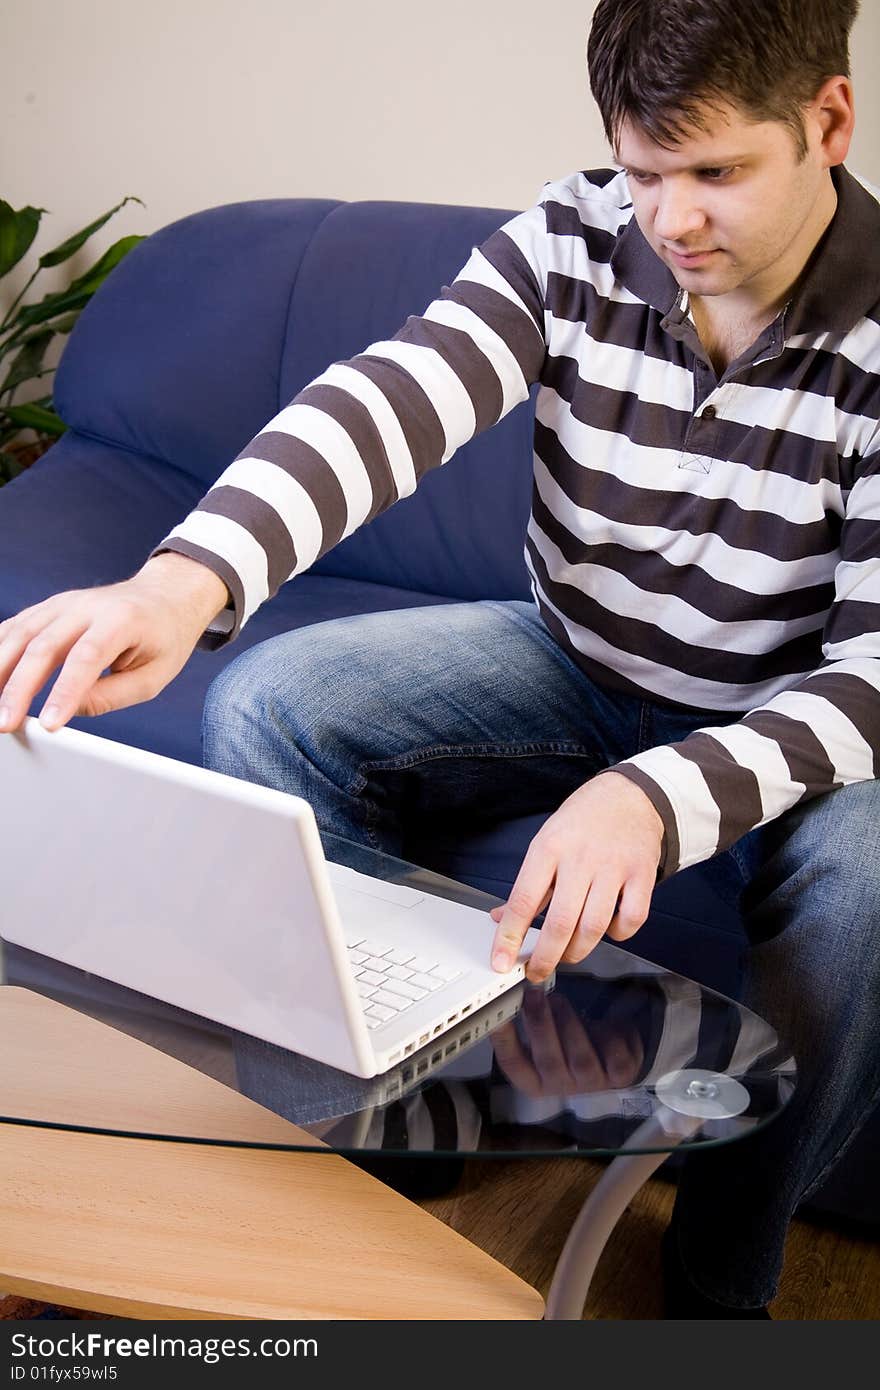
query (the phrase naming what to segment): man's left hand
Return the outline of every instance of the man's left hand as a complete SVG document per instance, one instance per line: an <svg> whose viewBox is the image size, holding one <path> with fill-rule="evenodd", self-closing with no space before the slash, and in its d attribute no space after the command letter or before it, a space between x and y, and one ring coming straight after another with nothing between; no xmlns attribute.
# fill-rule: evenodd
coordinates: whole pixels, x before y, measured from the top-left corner
<svg viewBox="0 0 880 1390"><path fill-rule="evenodd" d="M533 917L548 909L526 972L529 980L542 982L560 962L581 962L605 934L618 941L630 938L646 920L662 850L663 822L650 800L635 783L609 769L576 790L545 823L530 844L507 903L489 913L497 925L492 951L492 966L501 972L511 969Z"/></svg>

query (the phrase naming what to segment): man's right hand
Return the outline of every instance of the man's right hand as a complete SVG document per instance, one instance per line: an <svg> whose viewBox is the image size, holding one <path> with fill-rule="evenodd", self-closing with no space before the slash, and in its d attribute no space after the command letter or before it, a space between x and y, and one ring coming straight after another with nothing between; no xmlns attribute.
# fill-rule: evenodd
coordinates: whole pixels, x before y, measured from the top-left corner
<svg viewBox="0 0 880 1390"><path fill-rule="evenodd" d="M57 667L62 667L39 716L48 729L58 729L76 715L93 716L153 698L180 672L206 627L228 602L227 586L212 570L178 553L167 552L152 558L133 578L113 585L60 593L0 623L0 732L12 732L22 725L34 697Z"/></svg>

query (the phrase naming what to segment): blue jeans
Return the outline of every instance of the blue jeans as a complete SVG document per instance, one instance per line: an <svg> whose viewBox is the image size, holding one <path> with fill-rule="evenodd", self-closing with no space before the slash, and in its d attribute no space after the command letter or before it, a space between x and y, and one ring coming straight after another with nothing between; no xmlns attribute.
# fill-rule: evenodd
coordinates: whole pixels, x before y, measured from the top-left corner
<svg viewBox="0 0 880 1390"><path fill-rule="evenodd" d="M591 775L643 749L679 740L696 728L731 723L731 714L672 708L597 686L568 659L529 603L485 601L341 618L283 634L243 653L220 674L207 694L203 730L205 763L219 771L298 794L312 803L320 829L400 855L405 825L415 817L480 816L491 822L554 809ZM791 1046L800 1067L796 1096L768 1127L728 1147L703 1151L685 1163L679 1183L673 1223L683 1262L701 1292L729 1306L754 1307L770 1301L777 1288L789 1220L798 1203L819 1186L880 1096L880 1052L876 1033L880 1002L880 935L875 908L880 887L880 782L870 782L839 790L793 810L744 838L708 866L720 891L741 900L750 943L748 1001Z"/></svg>

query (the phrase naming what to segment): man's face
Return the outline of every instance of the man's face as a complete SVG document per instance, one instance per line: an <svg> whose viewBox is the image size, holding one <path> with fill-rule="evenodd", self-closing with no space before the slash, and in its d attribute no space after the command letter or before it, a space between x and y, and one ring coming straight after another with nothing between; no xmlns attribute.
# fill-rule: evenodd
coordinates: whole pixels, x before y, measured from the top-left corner
<svg viewBox="0 0 880 1390"><path fill-rule="evenodd" d="M798 247L815 211L823 184L823 166L813 143L804 160L799 160L792 130L779 122L752 123L731 106L709 115L706 131L695 131L674 150L661 147L630 121L621 124L615 154L625 169L639 227L652 248L673 273L680 286L699 296L720 296L744 287L758 296L784 274L791 261L791 279L799 273Z"/></svg>

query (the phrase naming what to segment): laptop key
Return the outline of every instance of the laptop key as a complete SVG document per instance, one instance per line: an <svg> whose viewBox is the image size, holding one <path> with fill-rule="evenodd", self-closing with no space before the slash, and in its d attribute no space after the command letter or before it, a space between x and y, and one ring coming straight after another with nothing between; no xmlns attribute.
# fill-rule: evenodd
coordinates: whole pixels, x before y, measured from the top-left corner
<svg viewBox="0 0 880 1390"><path fill-rule="evenodd" d="M373 1005L380 1005L397 1012L406 1007L411 1001L399 995L394 994L385 988L378 988L372 998Z"/></svg>
<svg viewBox="0 0 880 1390"><path fill-rule="evenodd" d="M385 959L392 964L396 966L407 966L415 957L413 952L396 948L386 954Z"/></svg>
<svg viewBox="0 0 880 1390"><path fill-rule="evenodd" d="M396 1010L377 1004L371 1003L366 1011L367 1017L375 1019L381 1022L387 1021L395 1016Z"/></svg>
<svg viewBox="0 0 880 1390"><path fill-rule="evenodd" d="M379 942L368 939L364 939L359 944L359 948L376 957L385 957L392 949L391 944Z"/></svg>
<svg viewBox="0 0 880 1390"><path fill-rule="evenodd" d="M415 974L408 983L426 990L431 991L441 987L446 981L430 974Z"/></svg>
<svg viewBox="0 0 880 1390"><path fill-rule="evenodd" d="M384 973L386 972L386 961L380 957L371 955L366 957L363 963L364 968L373 971Z"/></svg>
<svg viewBox="0 0 880 1390"><path fill-rule="evenodd" d="M392 965L385 972L389 978L401 981L409 980L415 972L411 969L402 965Z"/></svg>
<svg viewBox="0 0 880 1390"><path fill-rule="evenodd" d="M455 979L459 978L462 973L460 969L440 964L433 967L431 974L439 977L446 982L450 982Z"/></svg>
<svg viewBox="0 0 880 1390"><path fill-rule="evenodd" d="M364 999L369 998L376 992L379 986L365 983L357 979L356 984L357 991L360 997Z"/></svg>
<svg viewBox="0 0 880 1390"><path fill-rule="evenodd" d="M384 991L392 991L408 1001L417 1001L426 997L428 991L415 985L410 981L388 978L383 988Z"/></svg>
<svg viewBox="0 0 880 1390"><path fill-rule="evenodd" d="M358 965L366 963L368 960L373 959L361 950L349 949L349 960L354 964Z"/></svg>
<svg viewBox="0 0 880 1390"><path fill-rule="evenodd" d="M409 967L414 971L425 974L433 970L437 963L435 958L431 957L417 955L412 957L408 963Z"/></svg>
<svg viewBox="0 0 880 1390"><path fill-rule="evenodd" d="M369 969L360 969L357 974L357 978L358 982L379 986L385 983L385 976Z"/></svg>

